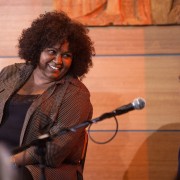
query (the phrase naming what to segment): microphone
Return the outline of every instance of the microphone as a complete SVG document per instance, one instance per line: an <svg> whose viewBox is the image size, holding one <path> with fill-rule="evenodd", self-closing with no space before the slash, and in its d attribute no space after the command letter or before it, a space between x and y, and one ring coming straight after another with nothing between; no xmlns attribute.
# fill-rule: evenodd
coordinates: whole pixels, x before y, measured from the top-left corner
<svg viewBox="0 0 180 180"><path fill-rule="evenodd" d="M100 116L99 117L92 120L93 122L97 122L107 118L115 117L113 116L124 114L130 111L135 110L140 110L144 108L146 103L145 104L145 100L142 98L135 98L133 102L126 105L120 107L111 112L105 113Z"/></svg>
<svg viewBox="0 0 180 180"><path fill-rule="evenodd" d="M44 134L40 136L39 137L39 138L34 140L30 143L24 146L17 148L12 151L12 154L16 154L23 151L32 146L36 146L40 144L40 143L44 143L48 141L50 141L54 138L61 135L65 134L69 132L76 132L78 128L86 127L91 124L93 123L97 123L97 122L107 118L109 118L126 113L135 109L139 110L144 108L146 103L145 104L145 100L142 98L138 98L133 101L133 102L126 105L120 107L111 112L105 113L98 117L94 119L86 121L80 124L78 124L72 127L68 128L60 129L59 132L55 133L56 134L51 135L48 133ZM1 171L1 166L0 169ZM1 155L1 151L0 154ZM0 157L1 159L1 156Z"/></svg>
<svg viewBox="0 0 180 180"><path fill-rule="evenodd" d="M115 110L113 111L115 111L115 115L118 115L126 113L132 110L136 110L134 109L139 110L140 110L144 108L145 106L145 100L142 98L137 98L136 100L135 98L133 102L118 108Z"/></svg>

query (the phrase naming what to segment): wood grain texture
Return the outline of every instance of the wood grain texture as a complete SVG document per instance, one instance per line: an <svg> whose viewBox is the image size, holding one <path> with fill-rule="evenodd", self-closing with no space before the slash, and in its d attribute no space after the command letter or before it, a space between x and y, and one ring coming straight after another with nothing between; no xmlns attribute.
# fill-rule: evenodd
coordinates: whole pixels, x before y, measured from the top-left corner
<svg viewBox="0 0 180 180"><path fill-rule="evenodd" d="M94 28L90 28L90 34L95 43L95 44L97 55L133 55L144 54L142 55L149 54L167 54L180 53L180 37L180 26L148 26L144 27L140 26L141 27L116 27Z"/></svg>
<svg viewBox="0 0 180 180"><path fill-rule="evenodd" d="M164 125L164 124L175 123L179 121L180 113L179 109L180 103L180 98L179 73L180 65L179 56L129 56L121 57L123 56L111 57L97 57L93 59L94 65L87 76L83 81L91 92L91 98L94 108L94 118L106 112L112 111L116 108L131 102L138 97L143 97L146 101L146 108L140 111L133 111L118 117L121 129L149 129L157 129ZM10 63L21 62L22 60L14 58L0 58L0 68ZM109 120L96 128L103 129L111 128L111 121ZM114 128L114 121L113 124L112 128Z"/></svg>
<svg viewBox="0 0 180 180"><path fill-rule="evenodd" d="M172 180L175 178L177 171L177 157L179 146L180 134L177 132L159 132L122 132L117 135L113 141L105 145L94 144L89 139L89 144L87 153L87 157L85 167L85 180L98 179L125 180ZM180 123L175 124L170 124L163 126L158 130L169 129L173 125L180 128ZM107 133L100 132L102 133L97 132L95 135L97 139L100 136L108 137Z"/></svg>
<svg viewBox="0 0 180 180"><path fill-rule="evenodd" d="M90 28L90 37L94 40L97 55L120 55L155 54L168 54L179 53L180 45L180 38L180 26L144 26L129 27L113 26L111 27L96 27ZM0 37L1 41L0 46L0 56L17 56L17 49L18 39L21 35L21 31L29 26L33 19L37 17L40 13L44 13L45 11L52 10L51 4L44 1L40 1L32 3L23 3L19 5L21 1L18 3L7 3L10 1L6 1L6 3L1 5L0 18L0 26L4 28L0 28ZM16 9L16 14L14 14L14 9Z"/></svg>
<svg viewBox="0 0 180 180"><path fill-rule="evenodd" d="M180 122L180 110L179 112L180 103L180 26L135 26L127 27L116 26L112 27L90 27L90 35L95 44L97 56L93 58L94 66L83 81L91 92L91 100L94 107L93 119L105 112L109 112L116 108L129 103L135 98L141 96L146 100L147 105L142 111L133 111L118 117L119 127L118 133L114 140L105 145L98 145L89 140L86 163L85 164L85 180L105 180L109 179L114 180L173 180L176 174L177 168L178 151L180 146ZM23 62L17 56L17 40L22 30L30 25L30 22L39 14L53 9L52 2L47 0L31 1L27 1L19 0L15 1L9 0L10 1L1 0L0 5L1 9L0 14L0 40L0 70L5 66L18 62ZM91 128L97 131L90 134L98 140L106 140L113 132L108 132L115 129L115 124L112 118L101 122Z"/></svg>

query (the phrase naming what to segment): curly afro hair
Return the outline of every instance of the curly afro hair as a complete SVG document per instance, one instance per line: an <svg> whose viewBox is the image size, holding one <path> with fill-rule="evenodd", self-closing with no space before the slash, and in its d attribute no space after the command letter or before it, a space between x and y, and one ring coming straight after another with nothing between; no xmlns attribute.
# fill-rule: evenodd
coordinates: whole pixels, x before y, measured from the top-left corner
<svg viewBox="0 0 180 180"><path fill-rule="evenodd" d="M72 58L72 63L70 71L74 75L79 77L83 77L87 73L89 69L92 65L92 57L95 53L93 43L88 35L88 29L82 24L76 21L71 19L63 12L52 11L54 12L49 12L42 14L36 19L32 23L30 27L22 31L22 33L19 39L19 46L18 44L19 52L19 57L25 60L35 66L38 64L41 52L46 48L50 47L58 43L62 45L65 41L69 41L69 49L72 54L73 60Z"/></svg>

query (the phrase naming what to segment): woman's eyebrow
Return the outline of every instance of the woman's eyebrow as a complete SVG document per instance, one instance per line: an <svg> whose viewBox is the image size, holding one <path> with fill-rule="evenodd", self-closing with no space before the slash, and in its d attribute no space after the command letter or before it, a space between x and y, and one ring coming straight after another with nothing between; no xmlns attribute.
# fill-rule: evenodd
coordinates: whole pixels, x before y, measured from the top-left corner
<svg viewBox="0 0 180 180"><path fill-rule="evenodd" d="M60 49L53 47L49 47L46 49L53 49L57 51Z"/></svg>
<svg viewBox="0 0 180 180"><path fill-rule="evenodd" d="M71 53L70 50L61 51L61 49L54 47L49 47L46 49L52 49L58 51L62 53Z"/></svg>
<svg viewBox="0 0 180 180"><path fill-rule="evenodd" d="M72 53L68 50L66 51L62 51L62 53Z"/></svg>

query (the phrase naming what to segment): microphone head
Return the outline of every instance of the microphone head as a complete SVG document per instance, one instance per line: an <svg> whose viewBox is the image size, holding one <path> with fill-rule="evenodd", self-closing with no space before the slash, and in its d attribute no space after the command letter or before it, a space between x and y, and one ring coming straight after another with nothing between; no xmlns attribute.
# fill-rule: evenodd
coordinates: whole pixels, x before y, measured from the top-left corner
<svg viewBox="0 0 180 180"><path fill-rule="evenodd" d="M146 104L145 100L142 98L136 98L132 103L132 104L134 108L135 109L139 110L144 108Z"/></svg>

